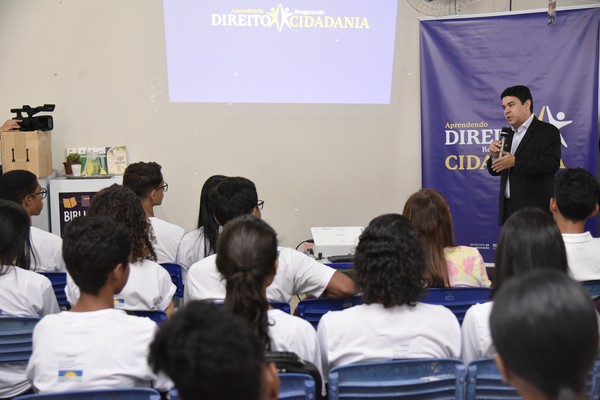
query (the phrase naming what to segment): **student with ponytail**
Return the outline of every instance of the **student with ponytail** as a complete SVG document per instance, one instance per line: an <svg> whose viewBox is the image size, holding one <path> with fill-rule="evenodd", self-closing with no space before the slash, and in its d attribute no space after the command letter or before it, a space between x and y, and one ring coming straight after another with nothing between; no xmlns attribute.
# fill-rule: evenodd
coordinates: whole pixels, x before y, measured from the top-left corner
<svg viewBox="0 0 600 400"><path fill-rule="evenodd" d="M320 351L316 337L316 332L308 322L279 310L270 307L266 295L266 288L273 280L276 274L278 255L276 233L266 222L250 215L244 215L233 220L225 226L218 240L216 262L218 270L224 277L226 282L226 295L224 308L232 313L245 319L264 345L266 350L295 352L301 359L312 362L321 372Z"/></svg>

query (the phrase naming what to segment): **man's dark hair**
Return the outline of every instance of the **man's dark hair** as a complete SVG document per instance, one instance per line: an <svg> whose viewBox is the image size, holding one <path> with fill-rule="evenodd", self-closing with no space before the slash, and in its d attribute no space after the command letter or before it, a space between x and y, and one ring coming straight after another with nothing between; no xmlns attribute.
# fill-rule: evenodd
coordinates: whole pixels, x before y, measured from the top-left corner
<svg viewBox="0 0 600 400"><path fill-rule="evenodd" d="M423 276L425 269L425 259L420 235L407 218L398 214L384 214L372 220L361 235L355 253L355 269L356 283L363 295L363 300L366 304L377 303L383 304L386 308L398 305L414 305L421 299L425 292L425 287L423 283Z"/></svg>
<svg viewBox="0 0 600 400"><path fill-rule="evenodd" d="M213 208L214 215L220 225L224 225L235 217L251 213L253 209L257 206L258 198L256 187L252 181L242 177L229 177L218 184L210 194L210 203Z"/></svg>
<svg viewBox="0 0 600 400"><path fill-rule="evenodd" d="M595 209L600 196L600 185L594 176L589 172L582 168L570 168L559 172L555 177L554 186L556 204L561 214L566 218L572 221L585 221Z"/></svg>
<svg viewBox="0 0 600 400"><path fill-rule="evenodd" d="M151 191L159 187L163 181L163 177L161 171L161 166L155 162L138 162L129 165L126 169L123 176L123 186L124 186L130 189L140 198L147 197Z"/></svg>
<svg viewBox="0 0 600 400"><path fill-rule="evenodd" d="M597 353L599 337L598 330L597 314L587 292L579 283L572 280L565 274L549 270L535 270L521 276L516 276L507 281L494 298L493 306L490 318L490 329L494 345L506 368L541 391L547 398L558 399L570 399L583 398L586 390L586 380Z"/></svg>
<svg viewBox="0 0 600 400"><path fill-rule="evenodd" d="M507 96L517 97L523 105L527 100L530 100L530 112L534 113L533 112L533 100L532 95L530 89L526 86L520 85L509 87L502 92L501 96L501 100L502 99Z"/></svg>
<svg viewBox="0 0 600 400"><path fill-rule="evenodd" d="M161 324L150 347L149 362L155 372L164 372L174 383L182 400L202 399L223 400L235 400L240 399L255 400L259 398L262 388L262 378L265 365L264 356L264 348L257 337L250 329L246 322L215 305L198 301L192 301L179 310L167 321Z"/></svg>
<svg viewBox="0 0 600 400"><path fill-rule="evenodd" d="M0 199L11 201L21 205L24 198L29 195L34 193L37 187L38 183L36 175L29 171L23 170L12 170L0 175Z"/></svg>
<svg viewBox="0 0 600 400"><path fill-rule="evenodd" d="M109 275L118 264L128 265L131 248L131 238L126 228L115 219L109 216L87 216L76 218L66 226L63 236L62 254L68 272L82 293L97 294L106 283Z"/></svg>

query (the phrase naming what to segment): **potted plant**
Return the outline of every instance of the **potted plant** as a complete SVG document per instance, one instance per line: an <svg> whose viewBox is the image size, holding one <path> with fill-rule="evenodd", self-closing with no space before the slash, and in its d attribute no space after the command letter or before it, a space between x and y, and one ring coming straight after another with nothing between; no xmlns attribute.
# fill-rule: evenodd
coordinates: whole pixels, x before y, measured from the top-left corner
<svg viewBox="0 0 600 400"><path fill-rule="evenodd" d="M80 154L76 153L71 153L67 155L66 162L63 163L65 170L65 174L68 175L73 175L73 171L72 166L73 164L77 164L81 165L81 159Z"/></svg>

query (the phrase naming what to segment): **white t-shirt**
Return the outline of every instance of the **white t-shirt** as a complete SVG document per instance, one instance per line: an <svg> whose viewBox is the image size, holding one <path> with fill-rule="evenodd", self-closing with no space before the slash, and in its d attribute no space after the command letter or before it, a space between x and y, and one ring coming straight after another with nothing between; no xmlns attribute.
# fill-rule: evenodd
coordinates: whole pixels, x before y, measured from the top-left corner
<svg viewBox="0 0 600 400"><path fill-rule="evenodd" d="M187 272L192 265L205 257L204 254L205 248L203 227L201 227L185 234L180 241L177 253L177 263Z"/></svg>
<svg viewBox="0 0 600 400"><path fill-rule="evenodd" d="M460 326L454 314L444 306L418 303L413 307L405 305L386 308L381 304L363 304L340 311L330 311L323 316L318 326L317 334L321 349L325 377L332 367L359 362L381 361L393 359L418 358L458 358L460 354Z"/></svg>
<svg viewBox="0 0 600 400"><path fill-rule="evenodd" d="M290 248L280 247L277 272L273 281L267 288L267 297L269 301L289 302L294 294L310 294L317 297L323 293L336 270L320 263L304 254ZM185 285L184 301L208 299L221 300L225 298L226 292L224 279L217 269L216 264L216 255L212 255L201 260L193 265L188 272Z"/></svg>
<svg viewBox="0 0 600 400"><path fill-rule="evenodd" d="M13 316L25 316L42 317L49 314L61 312L50 282L45 276L13 266L8 266L6 274L0 275L0 315ZM16 396L30 389L31 385L25 375L26 363L1 363L0 368L0 398Z"/></svg>
<svg viewBox="0 0 600 400"><path fill-rule="evenodd" d="M320 350L315 330L310 323L300 318L286 313L277 309L272 309L268 311L269 327L269 335L271 339L271 351L283 351L294 352L302 359L313 363L322 373L322 365L320 355Z"/></svg>
<svg viewBox="0 0 600 400"><path fill-rule="evenodd" d="M600 279L600 238L593 238L590 232L576 234L562 234L565 245L570 274L573 279L577 281L596 280Z"/></svg>
<svg viewBox="0 0 600 400"><path fill-rule="evenodd" d="M30 232L30 234L32 249L35 255L32 259L30 269L37 272L65 272L66 270L62 255L62 239L58 236L32 226Z"/></svg>
<svg viewBox="0 0 600 400"><path fill-rule="evenodd" d="M90 312L63 312L43 318L34 329L33 340L33 352L27 368L27 375L36 390L42 393L107 388L148 387L152 385L161 391L169 390L172 385L164 378L158 379L149 366L147 360L150 345L157 325L148 318L130 316L119 310L111 309Z"/></svg>
<svg viewBox="0 0 600 400"><path fill-rule="evenodd" d="M302 360L309 361L315 365L323 378L323 371L321 357L321 353L315 329L307 321L277 309L272 309L268 311L269 327L269 334L271 341L271 350L292 352L299 356ZM322 390L325 395L325 386L323 385Z"/></svg>
<svg viewBox="0 0 600 400"><path fill-rule="evenodd" d="M489 357L493 356L496 352L492 342L491 333L489 325L489 320L494 302L490 301L482 304L476 304L470 307L467 311L461 327L462 333L462 351L461 358L467 363L480 358Z"/></svg>
<svg viewBox="0 0 600 400"><path fill-rule="evenodd" d="M172 282L169 274L164 268L155 262L148 260L144 260L140 262L130 263L130 271L128 280L122 291L114 296L114 306L116 309L129 310L159 310L164 311L169 305L176 290L176 286ZM75 305L80 295L79 289L68 273L67 276L67 284L65 292L68 300L71 305Z"/></svg>
<svg viewBox="0 0 600 400"><path fill-rule="evenodd" d="M185 232L183 228L155 217L149 217L154 233L156 241L153 243L158 263L176 263L178 246Z"/></svg>

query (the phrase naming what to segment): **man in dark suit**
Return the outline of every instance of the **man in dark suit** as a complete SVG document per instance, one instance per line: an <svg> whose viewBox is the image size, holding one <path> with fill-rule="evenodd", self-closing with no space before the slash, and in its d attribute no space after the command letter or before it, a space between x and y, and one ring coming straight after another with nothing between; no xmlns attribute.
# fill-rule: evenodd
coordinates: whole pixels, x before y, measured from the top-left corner
<svg viewBox="0 0 600 400"><path fill-rule="evenodd" d="M525 86L514 86L506 89L501 94L502 106L505 118L511 126L511 131L505 141L504 149L501 149L501 141L497 140L493 141L489 148L491 156L487 163L488 172L494 176L501 176L501 181L499 197L499 224L502 225L511 214L523 207L538 207L548 212L550 198L553 194L553 178L560 166L561 152L560 132L555 126L539 120L533 113L533 100L530 90Z"/></svg>

